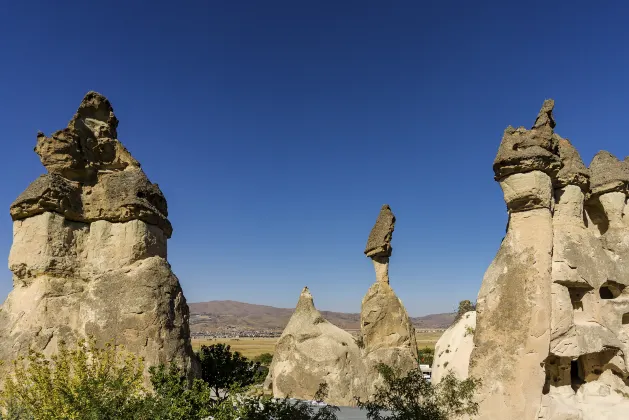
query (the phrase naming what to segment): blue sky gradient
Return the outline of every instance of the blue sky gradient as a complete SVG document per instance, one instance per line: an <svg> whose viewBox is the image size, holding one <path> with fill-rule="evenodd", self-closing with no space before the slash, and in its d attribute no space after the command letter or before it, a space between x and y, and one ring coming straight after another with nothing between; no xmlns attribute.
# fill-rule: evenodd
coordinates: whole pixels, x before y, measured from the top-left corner
<svg viewBox="0 0 629 420"><path fill-rule="evenodd" d="M505 231L506 211L499 186L493 179L492 162L506 125L530 127L544 99L554 97L558 133L574 142L587 165L597 151L604 148L622 158L629 153L627 128L629 99L629 4L621 1L594 2L394 1L238 1L7 2L1 14L0 117L4 161L0 170L0 255L7 258L12 241L9 205L44 170L33 150L38 129L49 133L66 125L86 91L97 90L111 99L120 122L119 137L166 195L175 232L169 244L169 259L190 302L228 299L285 307L294 307L302 286L309 285L320 309L357 312L364 294L375 278L370 261L361 253L382 203L389 203L397 217L390 281L412 316L452 310L460 299L475 299L485 270L495 255ZM0 270L0 301L11 291L11 272Z"/></svg>

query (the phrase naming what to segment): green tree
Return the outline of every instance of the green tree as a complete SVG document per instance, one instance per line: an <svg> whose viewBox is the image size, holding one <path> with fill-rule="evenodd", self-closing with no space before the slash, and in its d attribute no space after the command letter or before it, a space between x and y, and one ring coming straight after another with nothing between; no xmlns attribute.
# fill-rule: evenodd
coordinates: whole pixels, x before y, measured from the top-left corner
<svg viewBox="0 0 629 420"><path fill-rule="evenodd" d="M149 368L154 393L147 396L145 403L145 408L149 418L157 420L195 420L209 417L213 411L216 401L211 398L211 391L207 383L200 379L190 382L184 372L174 364L167 367L163 365Z"/></svg>
<svg viewBox="0 0 629 420"><path fill-rule="evenodd" d="M143 363L141 359L122 349L109 344L100 349L91 338L89 341L80 341L74 350L69 350L64 343L60 344L58 353L49 359L39 352L30 351L28 357L22 357L14 362L14 377L7 377L3 383L3 390L0 396L0 410L7 418L44 420L53 419L84 419L88 420L111 419L140 419L143 411L144 391L142 384Z"/></svg>
<svg viewBox="0 0 629 420"><path fill-rule="evenodd" d="M434 349L427 347L426 347L422 349L418 349L418 363L421 364L426 364L432 366L434 358Z"/></svg>
<svg viewBox="0 0 629 420"><path fill-rule="evenodd" d="M476 310L476 304L473 303L469 300L464 300L459 303L459 304L454 322L452 323L456 323L465 313Z"/></svg>
<svg viewBox="0 0 629 420"><path fill-rule="evenodd" d="M255 383L260 380L260 363L250 361L238 352L232 352L229 345L219 344L209 346L202 346L200 350L197 354L201 364L202 379L207 383L214 393L219 402L227 398L229 390L233 388L244 388Z"/></svg>
<svg viewBox="0 0 629 420"><path fill-rule="evenodd" d="M213 414L215 420L236 420L240 419L253 420L338 420L336 412L340 411L338 407L329 405L315 407L309 403L301 401L292 401L288 399L276 399L268 397L254 396L248 396L241 394L234 394L221 404L218 409ZM327 395L327 384L321 384L319 390L315 396L315 400L319 402L323 401Z"/></svg>
<svg viewBox="0 0 629 420"><path fill-rule="evenodd" d="M264 353L257 356L252 361L257 362L264 366L268 366L272 363L273 357L273 355L269 353Z"/></svg>
<svg viewBox="0 0 629 420"><path fill-rule="evenodd" d="M404 376L387 365L379 364L378 369L384 380L384 386L379 386L373 398L365 402L357 398L357 405L362 409L366 410L368 419L373 420L449 420L457 418L463 415L475 415L478 411L478 403L474 401L474 392L480 384L479 380L470 378L463 381L458 380L451 372L445 376L438 385L433 385L424 378L420 369L414 369Z"/></svg>

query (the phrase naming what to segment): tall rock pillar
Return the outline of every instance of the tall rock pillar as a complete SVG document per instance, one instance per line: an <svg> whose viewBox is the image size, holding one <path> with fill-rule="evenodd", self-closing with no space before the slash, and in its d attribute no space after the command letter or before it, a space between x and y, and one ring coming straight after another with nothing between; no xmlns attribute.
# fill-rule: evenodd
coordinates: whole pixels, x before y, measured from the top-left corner
<svg viewBox="0 0 629 420"><path fill-rule="evenodd" d="M480 403L480 420L510 419L534 420L540 408L541 393L545 380L544 362L549 352L551 303L551 260L553 241L552 210L554 202L551 178L560 168L558 153L558 137L553 133L554 122L552 114L554 102L546 100L531 130L506 128L494 165L495 176L502 189L509 214L508 230L497 255L485 274L477 303L477 323L470 365L470 375L484 380L478 396Z"/></svg>
<svg viewBox="0 0 629 420"><path fill-rule="evenodd" d="M167 239L172 235L172 226L168 220L167 203L159 187L149 181L139 164L116 138L118 121L108 100L98 93L88 92L66 128L47 136L39 133L35 150L48 172L34 181L11 205L14 235L8 265L13 273L13 289L0 309L0 360L5 362L0 369L10 369L10 361L27 353L30 347L49 355L56 352L61 341L71 346L80 339L92 337L100 344L107 342L124 345L128 350L144 358L146 366L175 362L192 374L194 361L189 334L189 311L180 285L167 260Z"/></svg>
<svg viewBox="0 0 629 420"><path fill-rule="evenodd" d="M376 274L376 281L369 289L362 302L361 315L361 333L364 346L363 354L368 365L367 369L373 379L368 379L367 385L371 387L376 384L375 378L377 374L375 367L378 363L384 363L390 366L394 366L405 372L417 366L417 347L415 331L404 306L389 284L388 269L389 260L392 250L391 243L395 222L395 217L388 205L384 205L370 234L364 253L372 259Z"/></svg>

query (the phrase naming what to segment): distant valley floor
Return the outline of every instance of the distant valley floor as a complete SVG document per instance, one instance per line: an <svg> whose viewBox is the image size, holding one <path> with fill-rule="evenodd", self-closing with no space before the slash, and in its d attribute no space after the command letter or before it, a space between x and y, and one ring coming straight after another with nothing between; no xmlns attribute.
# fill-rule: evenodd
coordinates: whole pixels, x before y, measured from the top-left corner
<svg viewBox="0 0 629 420"><path fill-rule="evenodd" d="M248 336L258 330L263 336L265 332L275 331L281 333L293 312L293 309L283 308L232 301L212 301L200 303L190 303L190 326L192 334L221 332L226 334L226 338L235 336L242 332L248 332ZM455 313L443 313L411 318L413 324L417 330L443 330L450 326L454 319ZM326 311L321 311L322 315L330 322L339 327L351 331L360 329L360 314L345 313Z"/></svg>

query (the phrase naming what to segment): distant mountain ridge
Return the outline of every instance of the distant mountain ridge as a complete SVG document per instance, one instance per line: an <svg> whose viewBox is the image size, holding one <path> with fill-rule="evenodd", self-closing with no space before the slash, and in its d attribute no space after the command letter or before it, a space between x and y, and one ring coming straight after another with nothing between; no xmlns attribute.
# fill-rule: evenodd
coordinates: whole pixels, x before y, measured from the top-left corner
<svg viewBox="0 0 629 420"><path fill-rule="evenodd" d="M195 303L189 303L191 332L212 331L229 326L244 329L262 330L267 329L277 329L282 330L286 325L294 310L290 308L278 308L274 307L227 300L228 301L214 301ZM418 329L444 329L451 325L455 317L455 313L443 313L411 318L413 325ZM321 311L322 315L330 322L345 330L355 330L360 329L360 314L325 311Z"/></svg>

